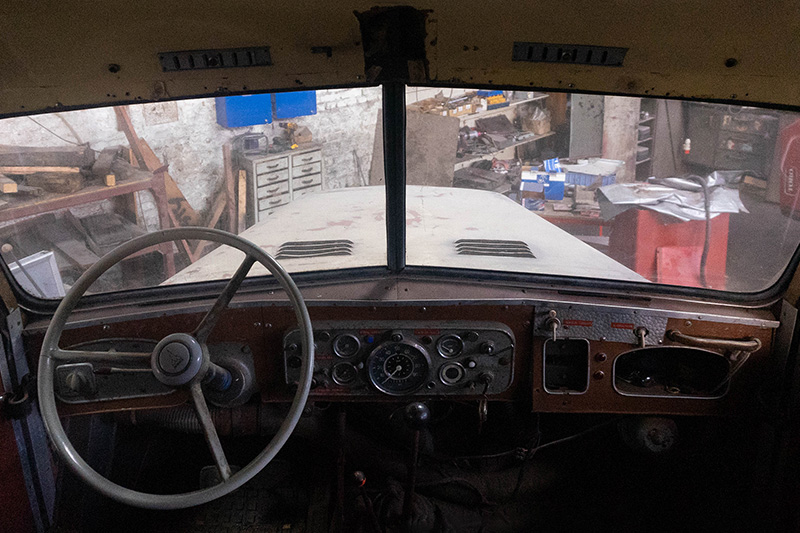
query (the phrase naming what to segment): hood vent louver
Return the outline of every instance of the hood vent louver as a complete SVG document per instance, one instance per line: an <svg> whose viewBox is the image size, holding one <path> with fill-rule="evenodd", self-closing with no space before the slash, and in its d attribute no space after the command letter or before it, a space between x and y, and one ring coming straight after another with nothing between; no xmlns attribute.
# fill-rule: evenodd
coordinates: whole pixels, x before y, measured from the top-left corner
<svg viewBox="0 0 800 533"><path fill-rule="evenodd" d="M296 241L283 243L280 247L275 257L279 260L283 259L333 256L352 255L353 242L349 240L340 240L308 241Z"/></svg>
<svg viewBox="0 0 800 533"><path fill-rule="evenodd" d="M527 244L521 241L484 239L461 239L455 242L456 251L460 255L474 255L487 256L510 257L535 258Z"/></svg>

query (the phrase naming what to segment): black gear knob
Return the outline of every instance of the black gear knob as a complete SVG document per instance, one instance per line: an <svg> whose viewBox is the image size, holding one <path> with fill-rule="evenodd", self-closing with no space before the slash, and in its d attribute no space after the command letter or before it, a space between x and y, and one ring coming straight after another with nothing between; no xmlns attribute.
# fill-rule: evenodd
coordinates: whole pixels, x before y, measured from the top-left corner
<svg viewBox="0 0 800 533"><path fill-rule="evenodd" d="M416 430L424 428L430 422L430 411L426 404L419 402L415 402L408 404L404 410L404 418L406 422L412 429Z"/></svg>

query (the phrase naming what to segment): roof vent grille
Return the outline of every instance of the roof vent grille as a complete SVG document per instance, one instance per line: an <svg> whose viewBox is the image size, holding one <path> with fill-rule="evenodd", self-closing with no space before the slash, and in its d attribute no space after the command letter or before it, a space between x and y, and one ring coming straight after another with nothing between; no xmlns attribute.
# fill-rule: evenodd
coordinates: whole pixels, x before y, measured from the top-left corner
<svg viewBox="0 0 800 533"><path fill-rule="evenodd" d="M513 46L512 61L555 63L566 63L599 66L608 66L617 67L622 65L628 49L619 47L607 47L563 44L520 42L515 42Z"/></svg>
<svg viewBox="0 0 800 533"><path fill-rule="evenodd" d="M214 69L223 68L268 66L272 65L270 49L267 45L261 47L226 49L165 52L158 54L163 72Z"/></svg>
<svg viewBox="0 0 800 533"><path fill-rule="evenodd" d="M474 255L487 256L510 257L535 258L527 244L521 241L484 239L461 239L455 242L456 251L460 255Z"/></svg>
<svg viewBox="0 0 800 533"><path fill-rule="evenodd" d="M339 256L352 255L353 242L349 240L327 240L323 241L296 241L283 243L280 247L276 255L276 259L306 258L312 257Z"/></svg>

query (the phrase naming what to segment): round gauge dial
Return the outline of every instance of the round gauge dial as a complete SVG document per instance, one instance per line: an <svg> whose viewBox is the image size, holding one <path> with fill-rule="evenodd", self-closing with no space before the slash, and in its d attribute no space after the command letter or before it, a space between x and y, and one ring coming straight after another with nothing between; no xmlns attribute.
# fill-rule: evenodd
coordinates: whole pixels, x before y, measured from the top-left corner
<svg viewBox="0 0 800 533"><path fill-rule="evenodd" d="M418 389L427 381L430 367L430 360L426 351L418 344L405 341L406 342L386 342L377 347L367 359L367 371L370 382L379 390L387 394L396 395L402 395L410 393Z"/></svg>
<svg viewBox="0 0 800 533"><path fill-rule="evenodd" d="M334 381L340 385L344 385L352 383L357 379L357 371L355 367L349 363L339 363L333 367L331 376Z"/></svg>
<svg viewBox="0 0 800 533"><path fill-rule="evenodd" d="M343 358L351 357L357 354L361 346L359 339L355 335L349 334L343 334L336 337L333 342L333 350L336 355Z"/></svg>
<svg viewBox="0 0 800 533"><path fill-rule="evenodd" d="M464 344L462 340L458 335L453 334L449 334L441 337L437 342L437 350L442 356L448 358L455 357L461 354L464 348Z"/></svg>

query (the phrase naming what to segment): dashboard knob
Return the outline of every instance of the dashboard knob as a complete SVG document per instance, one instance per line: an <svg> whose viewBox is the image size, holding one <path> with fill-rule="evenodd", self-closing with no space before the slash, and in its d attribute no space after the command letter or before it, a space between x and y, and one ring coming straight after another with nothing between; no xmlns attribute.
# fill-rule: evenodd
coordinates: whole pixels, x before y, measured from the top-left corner
<svg viewBox="0 0 800 533"><path fill-rule="evenodd" d="M473 359L468 359L465 364L466 364L466 367L470 369L473 369L477 367L477 362Z"/></svg>
<svg viewBox="0 0 800 533"><path fill-rule="evenodd" d="M395 333L391 335L391 340L394 342L401 342L403 339L403 335L399 333Z"/></svg>
<svg viewBox="0 0 800 533"><path fill-rule="evenodd" d="M481 353L487 354L489 355L493 354L495 350L495 346L493 342L491 341L485 341L487 342L483 342L480 346L480 349Z"/></svg>
<svg viewBox="0 0 800 533"><path fill-rule="evenodd" d="M81 394L88 391L88 383L86 377L77 371L72 371L67 374L64 379L64 383L69 392L76 394Z"/></svg>
<svg viewBox="0 0 800 533"><path fill-rule="evenodd" d="M413 429L420 429L426 426L430 419L430 411L427 405L421 402L414 402L407 405L404 411L404 418L407 424Z"/></svg>
<svg viewBox="0 0 800 533"><path fill-rule="evenodd" d="M494 375L492 373L488 372L483 372L485 373L481 373L478 377L478 382L484 385L488 385L492 383L494 379Z"/></svg>

